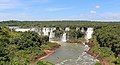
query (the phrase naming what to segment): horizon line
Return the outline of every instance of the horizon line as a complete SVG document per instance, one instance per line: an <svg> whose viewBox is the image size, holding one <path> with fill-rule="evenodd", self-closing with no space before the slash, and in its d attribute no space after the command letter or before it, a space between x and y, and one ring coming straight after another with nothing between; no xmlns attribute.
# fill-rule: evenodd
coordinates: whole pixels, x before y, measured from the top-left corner
<svg viewBox="0 0 120 65"><path fill-rule="evenodd" d="M80 19L82 20L78 19L49 19L47 20L0 20L0 22L7 21L89 21L93 22L91 21L96 22L94 21L99 22L120 22L120 20L89 20L85 19L87 20L84 20Z"/></svg>

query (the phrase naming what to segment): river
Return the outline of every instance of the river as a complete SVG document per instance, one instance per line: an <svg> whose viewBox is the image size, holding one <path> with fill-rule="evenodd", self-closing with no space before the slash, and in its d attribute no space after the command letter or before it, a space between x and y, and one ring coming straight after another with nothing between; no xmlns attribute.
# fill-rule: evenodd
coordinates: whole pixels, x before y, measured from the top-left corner
<svg viewBox="0 0 120 65"><path fill-rule="evenodd" d="M62 46L61 47L57 49L55 53L43 60L48 61L55 64L56 65L94 65L95 64L97 60L95 59L90 55L85 52L84 52L86 48L84 45L75 43L67 43L59 41L60 42L56 41L57 43L58 43ZM52 41L52 42L56 42L55 41Z"/></svg>

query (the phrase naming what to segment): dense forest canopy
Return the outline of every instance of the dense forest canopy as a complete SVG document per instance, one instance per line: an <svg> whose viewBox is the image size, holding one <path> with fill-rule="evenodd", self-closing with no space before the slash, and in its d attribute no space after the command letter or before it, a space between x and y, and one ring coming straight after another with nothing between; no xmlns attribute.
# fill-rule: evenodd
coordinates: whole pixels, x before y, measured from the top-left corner
<svg viewBox="0 0 120 65"><path fill-rule="evenodd" d="M50 43L49 40L48 36L39 36L38 33L32 32L17 32L9 30L8 28L0 27L0 65L14 65L12 64L17 65L27 65L31 64L31 61L35 58L37 57L35 56L40 56L44 54L46 54L44 50L45 49L51 49L51 48L59 46L58 44L54 43ZM52 64L48 62L44 62L40 61L34 65L47 64L52 65Z"/></svg>
<svg viewBox="0 0 120 65"><path fill-rule="evenodd" d="M14 31L10 31L9 29L2 27L13 26L18 26L22 28L39 27L52 27L61 28L70 27L71 29L75 29L76 27L80 27L80 28L84 27L85 29L89 27L95 28L94 29L93 39L91 39L92 43L94 43L94 45L92 49L91 48L91 52L97 54L101 56L99 58L103 60L103 59L107 60L107 61L115 64L118 65L120 64L120 58L119 60L120 50L120 22L105 22L87 21L2 21L4 22L0 22L0 27L1 25L0 32L0 62L3 63L7 61L8 62L12 61L10 60L15 60L11 62L17 62L19 56L24 57L24 55L19 55L25 52L26 54L31 53L33 56L38 54L41 53L45 53L39 47L41 47L43 45L47 45L49 40L48 37L46 37L38 36L37 33L33 32L26 32L24 33L20 32L18 33ZM76 37L77 38L83 37L84 34L86 34L79 31L71 30L68 32L66 32L72 35L70 35L72 40ZM57 33L56 36L59 36L64 32L59 30L54 31ZM29 62L27 61L31 59L27 57L26 58L28 59L23 59L19 61L27 60L24 62ZM36 49L36 50L38 53L34 53L32 50L33 48ZM37 51L40 50L41 50L41 51ZM15 56L14 58L12 57ZM79 38L78 40L80 40Z"/></svg>
<svg viewBox="0 0 120 65"><path fill-rule="evenodd" d="M0 22L0 26L15 26L28 27L97 27L95 28L100 27L102 27L110 25L113 26L111 25L115 26L113 25L117 26L120 25L120 23L118 22L103 22L89 21L2 21L4 22Z"/></svg>

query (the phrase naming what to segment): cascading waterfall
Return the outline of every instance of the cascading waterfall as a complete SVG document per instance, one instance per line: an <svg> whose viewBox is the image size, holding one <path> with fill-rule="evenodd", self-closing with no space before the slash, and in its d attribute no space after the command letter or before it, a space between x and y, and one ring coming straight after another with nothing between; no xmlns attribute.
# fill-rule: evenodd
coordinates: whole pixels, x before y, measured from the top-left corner
<svg viewBox="0 0 120 65"><path fill-rule="evenodd" d="M18 28L20 29L15 29L15 31L20 32L20 31L23 32L30 31L30 29Z"/></svg>
<svg viewBox="0 0 120 65"><path fill-rule="evenodd" d="M50 32L49 28L46 28L46 34L45 35L49 36L49 32Z"/></svg>
<svg viewBox="0 0 120 65"><path fill-rule="evenodd" d="M53 32L53 28L51 28L50 35L49 34L49 39L53 38L54 36L55 38L55 33Z"/></svg>
<svg viewBox="0 0 120 65"><path fill-rule="evenodd" d="M68 33L63 32L65 33L62 34L61 41L56 42L58 43L62 46L61 47L57 49L55 53L47 58L46 59L46 60L51 62L54 63L56 64L54 65L94 65L98 60L93 57L85 52L83 51L88 51L90 49L88 45L83 46L79 44L67 44L66 42L68 39L68 37L66 36L70 36L66 34ZM55 37L55 33L53 31L57 29L55 28L50 28L44 27L42 30L42 28L40 29L39 27L39 30L34 28L32 30L39 33L40 32L44 33L42 34L45 35L49 36L49 41L52 41L52 38ZM93 38L92 37L93 32L93 28L87 28L86 34L85 36L86 42L89 42L89 39ZM71 29L68 27L66 27L65 31L69 31ZM22 31L27 31L30 29L22 29ZM81 30L81 32L85 32L83 27ZM76 28L76 30L79 30L79 28ZM49 33L50 31L50 35Z"/></svg>
<svg viewBox="0 0 120 65"><path fill-rule="evenodd" d="M83 29L82 27L81 32L84 32L84 28Z"/></svg>
<svg viewBox="0 0 120 65"><path fill-rule="evenodd" d="M70 29L71 28L67 27L66 26L65 31L70 31Z"/></svg>
<svg viewBox="0 0 120 65"><path fill-rule="evenodd" d="M57 49L57 50L54 54L47 58L45 59L49 59L47 60L56 64L54 65L94 65L98 60L93 58L93 57L85 52L83 52L89 50L89 49L88 45L82 46L78 44L67 44L66 42L68 38L66 37L68 36L67 33L64 32L61 38L61 41L57 43L61 44L61 47ZM55 37L55 33L53 31L57 29L55 28L42 28L44 29L41 28L42 31L40 31L44 33L42 34L49 36L49 39L53 39L51 38ZM93 30L93 28L88 28L86 32L85 39L89 41L90 38L92 38ZM65 30L65 31L69 31L70 29L68 26ZM84 28L83 27L81 31L84 32ZM77 27L76 30L79 30ZM35 29L34 31L36 31ZM50 35L49 33L50 31Z"/></svg>
<svg viewBox="0 0 120 65"><path fill-rule="evenodd" d="M57 29L55 28L53 28L53 31Z"/></svg>
<svg viewBox="0 0 120 65"><path fill-rule="evenodd" d="M46 28L46 32L50 32L50 28Z"/></svg>
<svg viewBox="0 0 120 65"><path fill-rule="evenodd" d="M45 35L46 28L44 28L42 29L43 35Z"/></svg>
<svg viewBox="0 0 120 65"><path fill-rule="evenodd" d="M49 32L50 32L49 28L43 28L42 33L43 31L43 35L49 36Z"/></svg>
<svg viewBox="0 0 120 65"><path fill-rule="evenodd" d="M76 31L80 29L78 26L76 29Z"/></svg>
<svg viewBox="0 0 120 65"><path fill-rule="evenodd" d="M93 31L93 28L87 28L85 39L86 39L88 43L90 41L88 40L92 38Z"/></svg>
<svg viewBox="0 0 120 65"><path fill-rule="evenodd" d="M42 32L40 27L39 29L38 27L38 34L41 35L42 35L41 32Z"/></svg>
<svg viewBox="0 0 120 65"><path fill-rule="evenodd" d="M86 35L85 36L86 42L89 42L89 38L90 40L92 37L93 32L93 28L87 28ZM91 48L87 45L86 45L83 43L85 45L85 49L83 50L87 51Z"/></svg>
<svg viewBox="0 0 120 65"><path fill-rule="evenodd" d="M62 42L66 42L67 41L66 34L67 33L64 33L61 39Z"/></svg>

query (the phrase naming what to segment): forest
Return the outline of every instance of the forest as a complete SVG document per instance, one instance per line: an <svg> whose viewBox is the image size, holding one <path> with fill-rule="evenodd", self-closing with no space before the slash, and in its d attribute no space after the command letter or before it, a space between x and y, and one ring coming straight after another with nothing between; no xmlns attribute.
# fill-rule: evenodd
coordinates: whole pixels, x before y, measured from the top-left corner
<svg viewBox="0 0 120 65"><path fill-rule="evenodd" d="M100 65L105 62L106 63L109 65L120 65L120 29L120 22L111 22L93 21L2 21L4 22L0 22L0 27L1 25L0 32L0 62L2 65L6 65L11 64L9 65L16 64L29 64L33 57L34 59L35 57L40 55L45 54L42 47L53 48L51 47L60 46L55 43L51 43L47 41L50 39L46 36L39 36L37 33L33 32L19 32L11 31L8 29L6 28L9 26L20 26L21 28L36 27L55 27L57 28L62 27L60 28L71 27L69 28L74 29L77 27L84 27L86 31L87 26L88 27L93 27L94 29L94 31L93 38L89 40L91 41L88 43L87 44L92 48L88 51L91 53L95 55L98 60L99 58L100 62L96 63L96 65ZM79 41L77 40L81 40L80 38L84 36L85 33L78 31L70 30L72 31L66 32L69 33L71 36L71 40L73 40L73 38L76 38L78 43ZM58 33L55 35L59 37L60 34L64 32L58 30L54 31ZM53 65L51 63L43 61L39 61L38 63L44 63L49 65ZM75 40L73 41L68 41L71 42L75 42ZM53 44L52 46L50 45L49 47L49 44ZM47 45L48 46L43 46L43 45ZM32 57L29 57L30 56Z"/></svg>
<svg viewBox="0 0 120 65"><path fill-rule="evenodd" d="M28 65L32 64L33 57L34 58L38 57L36 56L41 56L45 54L46 54L44 50L45 49L50 49L60 46L56 43L50 43L49 40L48 36L39 36L37 33L33 32L18 32L12 31L7 28L3 27L0 27L0 65ZM39 61L33 64L34 65L42 65L46 64L48 65L52 65L54 64L47 62L43 61Z"/></svg>

